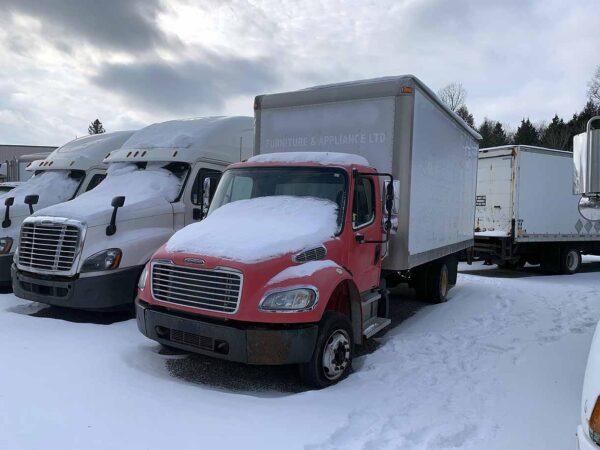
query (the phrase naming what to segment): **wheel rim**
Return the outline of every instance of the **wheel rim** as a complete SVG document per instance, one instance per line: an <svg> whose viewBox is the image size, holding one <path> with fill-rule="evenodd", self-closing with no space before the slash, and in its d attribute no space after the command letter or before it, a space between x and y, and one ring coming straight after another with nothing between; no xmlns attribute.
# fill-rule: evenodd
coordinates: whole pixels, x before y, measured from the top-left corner
<svg viewBox="0 0 600 450"><path fill-rule="evenodd" d="M578 265L578 253L572 250L567 253L567 267L570 271L574 271L577 269Z"/></svg>
<svg viewBox="0 0 600 450"><path fill-rule="evenodd" d="M333 332L328 339L324 348L322 361L323 365L323 375L329 380L336 380L342 376L350 363L350 341L349 336L345 330L338 329Z"/></svg>
<svg viewBox="0 0 600 450"><path fill-rule="evenodd" d="M447 294L448 290L448 273L447 268L444 267L441 271L440 276L440 290L441 298L445 298Z"/></svg>

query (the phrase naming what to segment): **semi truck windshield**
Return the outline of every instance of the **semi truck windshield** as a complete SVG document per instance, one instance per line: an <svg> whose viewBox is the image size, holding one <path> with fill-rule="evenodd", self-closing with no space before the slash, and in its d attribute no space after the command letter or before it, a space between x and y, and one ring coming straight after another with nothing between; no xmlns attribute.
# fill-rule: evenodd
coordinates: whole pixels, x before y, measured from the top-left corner
<svg viewBox="0 0 600 450"><path fill-rule="evenodd" d="M338 225L341 225L345 203L347 188L346 174L339 169L323 168L307 168L253 167L227 170L220 181L210 208L211 212L223 205L235 201L259 197L280 195L306 197L313 197L332 201L338 205Z"/></svg>

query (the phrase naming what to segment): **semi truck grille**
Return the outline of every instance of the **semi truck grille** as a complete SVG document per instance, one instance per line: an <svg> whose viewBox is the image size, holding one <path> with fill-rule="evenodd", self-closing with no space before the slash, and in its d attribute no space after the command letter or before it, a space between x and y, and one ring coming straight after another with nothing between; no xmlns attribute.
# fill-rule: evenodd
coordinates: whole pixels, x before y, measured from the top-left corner
<svg viewBox="0 0 600 450"><path fill-rule="evenodd" d="M32 222L24 222L22 226L18 251L19 256L18 262L21 267L36 270L58 272L67 272L71 270L77 254L80 241L80 230L77 226L59 223L55 224Z"/></svg>
<svg viewBox="0 0 600 450"><path fill-rule="evenodd" d="M154 263L152 267L152 290L154 298L167 302L206 310L231 314L236 312L239 304L242 284L242 277L240 273L223 269L203 269L179 266L165 263Z"/></svg>

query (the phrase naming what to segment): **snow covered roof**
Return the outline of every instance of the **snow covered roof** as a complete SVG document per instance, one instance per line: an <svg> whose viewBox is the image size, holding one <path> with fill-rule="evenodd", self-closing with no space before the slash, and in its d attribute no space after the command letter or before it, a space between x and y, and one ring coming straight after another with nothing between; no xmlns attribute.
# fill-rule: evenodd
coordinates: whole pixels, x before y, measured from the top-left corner
<svg viewBox="0 0 600 450"><path fill-rule="evenodd" d="M134 131L121 131L117 132L105 133L75 139L56 149L44 159L34 161L27 166L27 170L31 171L46 170L64 170L68 169L83 170L87 170L94 166L100 165L106 156L112 151L120 148L123 143L134 134Z"/></svg>
<svg viewBox="0 0 600 450"><path fill-rule="evenodd" d="M173 252L183 252L206 256L212 256L244 262L256 262L318 246L333 238L337 228L337 206L334 202L310 197L276 196L270 196L237 201L223 205L202 221L190 225L176 232L167 243L166 250Z"/></svg>
<svg viewBox="0 0 600 450"><path fill-rule="evenodd" d="M316 163L324 165L357 165L370 166L366 158L355 154L351 154L334 152L283 152L279 153L275 153L263 154L251 157L248 162L267 163L274 162L279 163Z"/></svg>
<svg viewBox="0 0 600 450"><path fill-rule="evenodd" d="M176 120L153 124L138 131L127 140L119 151L112 152L105 162L160 161L171 161L194 162L200 159L207 159L232 163L245 159L252 154L254 127L254 118L245 116L189 118L185 120Z"/></svg>

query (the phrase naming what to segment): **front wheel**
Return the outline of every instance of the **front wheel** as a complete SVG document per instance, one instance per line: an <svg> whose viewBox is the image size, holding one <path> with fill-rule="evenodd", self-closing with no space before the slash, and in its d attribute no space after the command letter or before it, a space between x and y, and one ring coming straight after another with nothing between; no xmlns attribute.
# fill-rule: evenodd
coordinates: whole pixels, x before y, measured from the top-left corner
<svg viewBox="0 0 600 450"><path fill-rule="evenodd" d="M347 316L339 313L330 312L325 315L319 326L319 331L313 355L310 361L299 366L302 381L308 385L320 389L335 384L347 376L350 372L352 367L353 341L352 326Z"/></svg>

